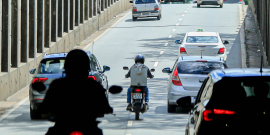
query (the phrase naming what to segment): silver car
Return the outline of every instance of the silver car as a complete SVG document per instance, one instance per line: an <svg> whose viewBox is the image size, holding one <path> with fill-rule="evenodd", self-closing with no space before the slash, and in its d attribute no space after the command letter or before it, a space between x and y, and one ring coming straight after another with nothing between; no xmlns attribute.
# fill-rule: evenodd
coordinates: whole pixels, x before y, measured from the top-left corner
<svg viewBox="0 0 270 135"><path fill-rule="evenodd" d="M167 99L168 97L167 104L168 102L167 108L169 113L171 112L175 112L177 104L176 102L179 98L187 96L192 96L192 100L193 104L195 100L202 83L207 76L210 72L216 69L223 69L227 68L227 66L223 59L224 58L219 57L205 56L180 56L176 61L173 68L172 69L168 68L165 68L161 71L164 73L169 73L170 75L167 86L168 94Z"/></svg>
<svg viewBox="0 0 270 135"><path fill-rule="evenodd" d="M138 18L153 17L157 17L157 20L160 20L161 16L162 8L159 0L133 0L135 1L130 1L130 3L133 3L132 14L132 20L134 21Z"/></svg>
<svg viewBox="0 0 270 135"><path fill-rule="evenodd" d="M60 78L65 77L64 68L65 59L67 54L68 53L57 53L53 54L45 54L38 67L38 68L30 70L30 74L33 74L33 78L31 84L37 82L42 82L48 88L44 91L39 92L31 87L29 87L29 91L30 111L30 116L32 120L41 118L41 114L36 111L36 110L41 103L42 103L48 89L51 83L56 79ZM86 52L89 58L91 70L89 74L88 78L91 78L98 82L107 90L105 93L108 100L108 82L107 77L104 73L105 71L109 71L111 67L103 65L103 69L101 68L97 59L90 51ZM103 115L99 115L99 117L103 117ZM89 88L91 87L90 85Z"/></svg>

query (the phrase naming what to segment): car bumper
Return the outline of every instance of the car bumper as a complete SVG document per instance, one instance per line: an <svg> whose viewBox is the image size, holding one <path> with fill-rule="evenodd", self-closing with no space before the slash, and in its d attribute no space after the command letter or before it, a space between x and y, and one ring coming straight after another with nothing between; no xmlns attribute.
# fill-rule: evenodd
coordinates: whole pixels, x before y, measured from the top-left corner
<svg viewBox="0 0 270 135"><path fill-rule="evenodd" d="M142 15L143 12L142 11L138 11L134 12L133 10L132 15L134 17L143 17L141 18L146 17L156 17L160 15L160 12L158 11L149 11L149 15Z"/></svg>
<svg viewBox="0 0 270 135"><path fill-rule="evenodd" d="M224 3L221 1L197 1L197 4L204 5L221 5Z"/></svg>
<svg viewBox="0 0 270 135"><path fill-rule="evenodd" d="M198 93L198 91L194 91L186 90L181 86L173 86L172 85L171 90L172 91L168 92L168 100L169 104L173 105L177 105L176 101L180 98L187 96L196 97Z"/></svg>

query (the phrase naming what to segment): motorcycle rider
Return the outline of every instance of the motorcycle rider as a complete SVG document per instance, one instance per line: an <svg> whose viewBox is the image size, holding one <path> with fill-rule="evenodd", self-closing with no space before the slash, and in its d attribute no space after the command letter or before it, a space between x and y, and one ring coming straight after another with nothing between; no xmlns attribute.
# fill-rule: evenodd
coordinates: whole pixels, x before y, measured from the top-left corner
<svg viewBox="0 0 270 135"><path fill-rule="evenodd" d="M55 125L49 129L46 135L68 135L74 131L80 131L85 135L89 135L95 133L95 135L103 135L102 130L97 127L99 122L95 120L98 116L98 114L105 114L112 113L113 110L108 103L105 93L106 90L102 87L100 83L90 78L88 78L90 69L90 63L89 59L87 55L83 50L76 49L69 52L66 57L64 67L66 73L66 77L54 80L51 84L44 99L42 104L39 106L38 111L44 114L50 113L55 114Z"/></svg>
<svg viewBox="0 0 270 135"><path fill-rule="evenodd" d="M153 75L152 75L148 67L145 65L144 64L145 59L143 55L139 54L137 54L134 60L135 60L135 64L131 67L129 71L125 76L127 78L131 77L132 80L131 71L134 66L138 66L139 65L144 67L147 68L147 77L152 78L155 76ZM127 91L127 101L128 105L126 109L126 110L130 110L132 105L131 102L131 97L132 87L129 87ZM148 108L149 96L149 91L147 85L144 90L146 93L145 98L145 102L147 103L145 103L147 106Z"/></svg>

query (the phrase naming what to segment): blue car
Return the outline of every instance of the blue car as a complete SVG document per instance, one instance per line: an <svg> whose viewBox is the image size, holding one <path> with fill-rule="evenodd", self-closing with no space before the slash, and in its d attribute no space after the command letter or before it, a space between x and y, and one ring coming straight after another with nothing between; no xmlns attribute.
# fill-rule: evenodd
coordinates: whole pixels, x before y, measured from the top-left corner
<svg viewBox="0 0 270 135"><path fill-rule="evenodd" d="M183 97L177 100L178 106L190 108L188 122L186 128L186 135L216 135L249 134L255 135L256 134L270 134L270 122L269 124L270 116L270 69L262 69L262 73L259 69L225 69L223 70L215 70L208 74L208 77L204 81L199 91L194 106L191 102L191 97L189 96Z"/></svg>
<svg viewBox="0 0 270 135"><path fill-rule="evenodd" d="M39 92L29 87L30 112L30 115L31 119L37 119L41 118L41 114L37 113L36 110L38 107L42 102L49 87L53 80L60 78L65 77L64 68L65 59L67 55L67 53L57 53L53 54L45 54L38 67L35 69L30 70L30 74L33 74L33 78L30 85L35 82L41 82L45 84L47 88L45 91ZM108 82L107 77L104 73L105 71L109 71L111 67L105 66L102 67L104 68L101 68L97 59L94 54L93 54L89 51L87 52L86 52L89 58L90 62L91 71L89 73L89 78L91 78L97 81L98 82L107 90L105 94L106 94L108 100ZM99 116L102 117L104 116Z"/></svg>

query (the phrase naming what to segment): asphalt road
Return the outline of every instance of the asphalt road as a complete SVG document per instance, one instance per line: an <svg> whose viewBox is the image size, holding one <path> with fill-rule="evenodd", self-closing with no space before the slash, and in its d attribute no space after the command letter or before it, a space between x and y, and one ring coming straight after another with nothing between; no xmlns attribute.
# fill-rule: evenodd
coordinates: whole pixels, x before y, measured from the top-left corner
<svg viewBox="0 0 270 135"><path fill-rule="evenodd" d="M124 87L124 91L116 95L110 95L110 104L114 109L116 116L106 114L105 118L98 119L103 122L99 125L105 135L178 135L184 134L184 130L187 122L187 113L172 113L167 113L167 90L166 88L168 75L161 72L164 67L172 67L177 57L178 51L178 45L174 43L175 40L184 38L185 32L194 31L198 28L204 28L205 31L219 32L223 40L228 40L230 44L226 45L228 53L227 65L231 68L237 68L241 67L241 61L239 31L240 27L238 26L240 21L238 4L224 4L224 8L218 8L214 6L203 6L197 9L196 4L164 4L161 21L155 18L139 19L133 23L131 13L125 17L91 46L87 50L91 51L95 54L99 61L100 65L107 65L111 67L111 71L106 73L109 81L109 85L120 85ZM131 66L134 62L134 58L137 53L142 53L146 58L145 64L150 68L155 68L156 70L154 79L150 79L148 84L150 93L150 108L147 113L142 114L139 121L135 121L135 115L125 110L127 105L126 100L126 94L129 83L129 79L125 79L124 75L128 72L121 69L124 66ZM47 131L48 127L54 124L44 120L31 121L29 114L29 101L27 100L16 109L0 121L0 135L42 135Z"/></svg>

